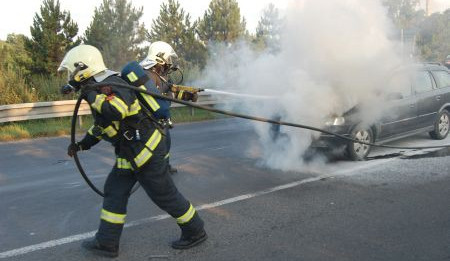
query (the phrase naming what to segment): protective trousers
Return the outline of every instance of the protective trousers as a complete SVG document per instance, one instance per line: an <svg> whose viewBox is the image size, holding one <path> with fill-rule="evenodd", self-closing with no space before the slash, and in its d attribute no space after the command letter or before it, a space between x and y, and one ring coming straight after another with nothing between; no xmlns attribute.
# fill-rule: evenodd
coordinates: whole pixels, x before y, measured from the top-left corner
<svg viewBox="0 0 450 261"><path fill-rule="evenodd" d="M167 152L165 156L168 159L170 156L171 140L170 129L171 128L167 127L165 129L165 140Z"/></svg>
<svg viewBox="0 0 450 261"><path fill-rule="evenodd" d="M196 211L190 203L178 190L174 184L169 172L167 161L164 157L167 154L165 136L155 150L149 162L145 165L136 173L127 175L123 174L119 175L117 169L113 168L106 181L104 189L105 194L99 229L96 235L97 240L103 245L108 246L118 246L125 221L128 200L132 189L136 182L138 181L147 194L156 205L176 219L178 224L183 231L189 231L194 234L203 229L203 222Z"/></svg>

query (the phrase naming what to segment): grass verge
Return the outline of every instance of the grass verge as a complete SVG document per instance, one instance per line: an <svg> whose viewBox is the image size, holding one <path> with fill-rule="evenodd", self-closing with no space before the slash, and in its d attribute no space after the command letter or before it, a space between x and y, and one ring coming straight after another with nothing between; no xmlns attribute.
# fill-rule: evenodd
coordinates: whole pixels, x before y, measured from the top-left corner
<svg viewBox="0 0 450 261"><path fill-rule="evenodd" d="M70 134L71 122L71 117L43 119L9 123L0 123L0 141L11 141L23 139L27 139L41 137L46 137L61 136ZM171 108L172 121L175 123L200 121L220 118L224 117L211 112L192 108L183 107L179 108ZM85 132L92 124L92 120L91 116L82 116L82 124L81 129L77 128L81 132Z"/></svg>

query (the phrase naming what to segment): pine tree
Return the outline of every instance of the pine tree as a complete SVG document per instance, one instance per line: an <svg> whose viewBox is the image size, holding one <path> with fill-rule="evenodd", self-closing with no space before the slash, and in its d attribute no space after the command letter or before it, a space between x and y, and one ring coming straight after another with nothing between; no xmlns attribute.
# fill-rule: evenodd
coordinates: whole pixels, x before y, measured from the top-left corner
<svg viewBox="0 0 450 261"><path fill-rule="evenodd" d="M177 0L168 0L167 3L162 3L159 16L156 20L153 20L149 37L150 42L159 41L164 41L170 44L174 48L180 59L181 66L186 68L187 66L194 65L201 67L203 67L205 63L207 52L205 46L196 38L196 30L197 22L191 23L190 19L190 15L185 13L184 9L179 7L181 6Z"/></svg>
<svg viewBox="0 0 450 261"><path fill-rule="evenodd" d="M246 23L245 19L241 19L240 10L239 6L236 0L212 0L207 11L205 11L203 18L199 22L199 27L198 29L201 39L206 42L224 42L227 44L235 42L238 39L247 35L246 28Z"/></svg>
<svg viewBox="0 0 450 261"><path fill-rule="evenodd" d="M259 21L256 30L256 37L255 41L257 45L261 48L266 49L264 48L269 48L270 51L274 52L278 51L280 47L279 45L280 37L282 22L281 18L280 18L278 9L271 2L264 11L262 16Z"/></svg>
<svg viewBox="0 0 450 261"><path fill-rule="evenodd" d="M67 50L79 43L74 40L78 32L78 25L71 20L70 12L60 10L61 9L59 0L44 0L40 8L40 14L36 13L33 20L33 24L30 28L31 36L32 38L26 42L26 47L32 57L33 62L32 66L32 70L34 73L45 74L56 74L58 66Z"/></svg>
<svg viewBox="0 0 450 261"><path fill-rule="evenodd" d="M142 7L136 9L132 6L131 1L125 0L103 0L102 4L94 12L93 20L84 33L83 42L97 47L102 52L105 63L107 67L118 71L123 65L132 60L136 60L143 52L141 46L145 40L146 30L143 23L139 23L143 13Z"/></svg>

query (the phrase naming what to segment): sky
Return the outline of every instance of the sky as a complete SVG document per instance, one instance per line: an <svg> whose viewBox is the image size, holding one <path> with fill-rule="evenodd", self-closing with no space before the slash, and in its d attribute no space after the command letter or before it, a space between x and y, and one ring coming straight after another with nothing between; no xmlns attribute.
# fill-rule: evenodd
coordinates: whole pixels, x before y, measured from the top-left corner
<svg viewBox="0 0 450 261"><path fill-rule="evenodd" d="M35 13L39 11L42 0L14 0L10 1L3 1L0 11L0 40L5 40L9 33L25 34L30 37L30 31L29 29L32 24ZM61 5L64 10L70 11L73 20L79 24L79 32L83 33L86 28L91 23L95 8L101 4L102 0L60 0ZM272 2L282 11L286 8L287 4L290 0L238 0L241 12L241 16L243 15L247 21L247 27L253 34L263 10L268 4ZM148 29L150 27L153 19L158 18L161 3L165 0L132 0L134 7L144 6L144 12L142 20ZM207 10L210 0L178 0L182 8L190 14L192 18L196 18L202 15Z"/></svg>
<svg viewBox="0 0 450 261"><path fill-rule="evenodd" d="M439 12L450 8L450 0L431 0L429 4L430 4L429 8L431 13L435 12ZM425 6L426 0L421 0L421 7L425 9Z"/></svg>
<svg viewBox="0 0 450 261"><path fill-rule="evenodd" d="M24 34L30 37L30 31L29 29L32 24L35 13L39 11L42 0L15 0L11 1L3 1L0 11L0 40L5 40L9 33ZM302 0L238 0L242 15L247 19L247 27L251 33L253 33L261 16L263 10L271 2L283 12L287 7L289 1L304 1ZM77 22L79 26L79 33L82 34L91 21L95 7L99 6L102 0L60 0L63 9L70 11L73 20ZM132 0L135 7L144 6L144 13L142 22L144 22L147 28L150 28L153 19L158 17L161 3L165 0ZM179 0L181 7L185 9L193 18L197 18L202 15L207 10L210 0ZM431 0L431 4L430 8L432 12L442 11L450 7L450 0ZM423 7L426 0L421 0ZM305 0L309 2L315 0Z"/></svg>

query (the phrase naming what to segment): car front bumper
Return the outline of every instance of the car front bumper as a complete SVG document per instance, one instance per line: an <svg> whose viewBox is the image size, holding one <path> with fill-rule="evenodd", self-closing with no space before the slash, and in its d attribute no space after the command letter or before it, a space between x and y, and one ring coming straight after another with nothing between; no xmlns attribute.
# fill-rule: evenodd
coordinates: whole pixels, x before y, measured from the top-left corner
<svg viewBox="0 0 450 261"><path fill-rule="evenodd" d="M335 148L339 148L347 145L348 141L344 139L337 137L334 135L322 133L318 138L313 138L313 140L311 146L313 148L328 148L332 149ZM327 131L341 135L350 138L349 127L350 126L331 126L325 129L327 130Z"/></svg>

